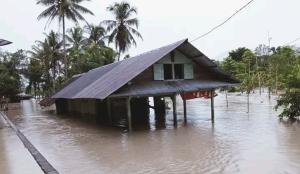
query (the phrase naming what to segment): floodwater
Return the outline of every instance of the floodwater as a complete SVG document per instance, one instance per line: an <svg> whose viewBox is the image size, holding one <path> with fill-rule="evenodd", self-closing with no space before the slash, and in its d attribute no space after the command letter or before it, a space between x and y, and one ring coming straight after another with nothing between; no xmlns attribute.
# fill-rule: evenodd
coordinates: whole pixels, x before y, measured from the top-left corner
<svg viewBox="0 0 300 174"><path fill-rule="evenodd" d="M101 126L77 118L56 116L53 112L42 111L34 101L24 101L8 113L10 118L25 135L61 174L105 174L109 173L116 174L128 173L133 174L166 174L203 173L214 174L220 173L233 174L237 173L250 174L300 174L300 122L281 122L277 117L277 113L273 109L275 104L274 95L272 100L268 100L267 93L260 96L256 94L251 95L250 102L250 113L246 113L247 108L246 103L247 99L244 95L232 94L228 95L229 105L227 109L224 94L220 94L215 100L215 124L210 123L210 100L196 99L187 102L188 122L185 126L183 120L182 102L178 96L178 126L174 129L172 119L172 111L168 111L167 119L165 124L157 124L154 120L153 111L151 114L149 128L137 128L132 133L128 133L126 129ZM1 155L9 155L2 151Z"/></svg>

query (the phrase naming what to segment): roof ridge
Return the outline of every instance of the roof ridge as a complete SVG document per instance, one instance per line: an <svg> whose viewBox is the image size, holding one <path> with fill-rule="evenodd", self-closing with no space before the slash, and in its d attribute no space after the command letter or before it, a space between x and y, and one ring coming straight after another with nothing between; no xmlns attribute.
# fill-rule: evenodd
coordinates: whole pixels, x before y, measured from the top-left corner
<svg viewBox="0 0 300 174"><path fill-rule="evenodd" d="M121 63L140 56L150 53L154 51L156 51L160 49L162 49L166 47L168 47L184 40L184 41L188 40L187 38L185 39L183 39L171 44L160 47L159 48L153 49L149 51L144 52L136 55L132 57L130 57L126 59L120 60L122 61L115 62L108 64L95 68L92 69L86 72L78 74L72 75L74 76L83 75L89 72L99 69L109 66L109 65Z"/></svg>
<svg viewBox="0 0 300 174"><path fill-rule="evenodd" d="M148 51L138 54L133 57L132 58L141 56L152 52L155 51L168 47L174 45L178 43L179 42L186 41L189 39L185 38L187 39L183 39L168 45L162 46L158 48L150 50L151 51Z"/></svg>

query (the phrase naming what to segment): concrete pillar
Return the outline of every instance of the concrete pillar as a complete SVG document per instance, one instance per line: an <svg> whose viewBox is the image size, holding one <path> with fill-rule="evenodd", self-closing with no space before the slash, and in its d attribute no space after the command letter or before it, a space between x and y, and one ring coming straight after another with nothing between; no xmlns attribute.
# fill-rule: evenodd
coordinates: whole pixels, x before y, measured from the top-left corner
<svg viewBox="0 0 300 174"><path fill-rule="evenodd" d="M173 116L174 126L177 126L177 114L176 99L176 94L171 97L172 98L173 110Z"/></svg>
<svg viewBox="0 0 300 174"><path fill-rule="evenodd" d="M158 120L165 120L166 109L166 105L165 102L164 97L153 97L154 103L155 119Z"/></svg>
<svg viewBox="0 0 300 174"><path fill-rule="evenodd" d="M111 99L109 98L107 98L107 103L106 101L107 107L107 112L109 124L112 124L112 120L111 109Z"/></svg>
<svg viewBox="0 0 300 174"><path fill-rule="evenodd" d="M213 97L214 93L214 90L212 90L211 93L211 119L213 123L214 121L214 95Z"/></svg>
<svg viewBox="0 0 300 174"><path fill-rule="evenodd" d="M186 101L187 100L183 99L183 103L184 117L184 123L187 123L187 114L186 105Z"/></svg>
<svg viewBox="0 0 300 174"><path fill-rule="evenodd" d="M127 113L128 127L130 133L132 130L132 118L131 111L131 107L130 100L131 102L131 97L128 97L126 101L127 105Z"/></svg>

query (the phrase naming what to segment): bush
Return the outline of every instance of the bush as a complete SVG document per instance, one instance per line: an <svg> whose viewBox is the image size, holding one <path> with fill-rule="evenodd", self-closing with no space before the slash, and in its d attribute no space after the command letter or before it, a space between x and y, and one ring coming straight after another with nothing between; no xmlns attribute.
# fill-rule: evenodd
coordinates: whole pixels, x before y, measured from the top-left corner
<svg viewBox="0 0 300 174"><path fill-rule="evenodd" d="M298 91L289 91L284 94L280 96L281 97L277 100L277 104L275 107L276 111L279 107L283 107L283 111L282 112L279 116L281 118L285 118L294 119L300 116L300 92Z"/></svg>

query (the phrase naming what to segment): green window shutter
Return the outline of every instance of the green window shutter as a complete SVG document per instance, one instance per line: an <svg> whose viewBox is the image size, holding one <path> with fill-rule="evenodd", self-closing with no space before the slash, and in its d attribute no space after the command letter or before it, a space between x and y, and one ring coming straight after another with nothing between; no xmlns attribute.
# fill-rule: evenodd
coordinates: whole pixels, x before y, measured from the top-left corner
<svg viewBox="0 0 300 174"><path fill-rule="evenodd" d="M184 79L193 79L194 77L193 64L184 64Z"/></svg>
<svg viewBox="0 0 300 174"><path fill-rule="evenodd" d="M155 64L153 65L154 69L154 80L164 80L164 73L163 64Z"/></svg>

